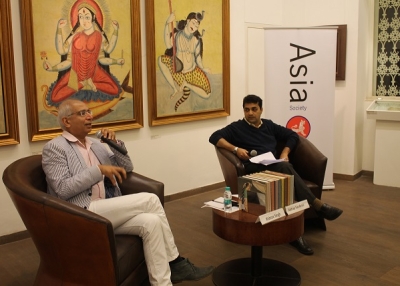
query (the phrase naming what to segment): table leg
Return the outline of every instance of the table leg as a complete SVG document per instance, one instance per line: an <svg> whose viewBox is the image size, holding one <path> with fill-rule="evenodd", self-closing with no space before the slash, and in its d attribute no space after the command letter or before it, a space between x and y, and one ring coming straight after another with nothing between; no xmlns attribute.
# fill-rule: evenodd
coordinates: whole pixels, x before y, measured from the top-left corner
<svg viewBox="0 0 400 286"><path fill-rule="evenodd" d="M262 258L263 247L252 246L251 253L251 258L244 258L228 261L222 264L215 269L212 275L212 278L214 285L221 286L257 286L274 285L297 286L301 284L301 278L299 272L291 266L285 263L270 259Z"/></svg>
<svg viewBox="0 0 400 286"><path fill-rule="evenodd" d="M257 277L261 276L262 272L262 265L263 247L261 246L252 246L251 249L251 273L253 277Z"/></svg>

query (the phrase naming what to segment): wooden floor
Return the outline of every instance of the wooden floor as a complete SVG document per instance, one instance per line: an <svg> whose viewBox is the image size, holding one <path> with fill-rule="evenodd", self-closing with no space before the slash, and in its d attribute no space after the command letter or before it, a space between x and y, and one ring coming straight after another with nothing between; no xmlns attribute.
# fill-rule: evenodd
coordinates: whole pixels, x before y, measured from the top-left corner
<svg viewBox="0 0 400 286"><path fill-rule="evenodd" d="M314 256L303 256L288 244L276 246L264 247L264 257L275 259L290 264L298 270L302 279L302 285L341 285L361 285L365 286L390 285L400 285L400 188L387 187L374 185L371 177L361 177L355 181L335 180L335 191L323 191L323 201L343 209L344 213L335 221L327 221L327 232L311 227L307 227L304 236L315 251ZM223 189L219 189L166 203L165 209L181 255L187 257L196 265L203 266L212 264L216 266L224 262L235 258L250 257L250 246L238 245L225 241L212 232L211 209L201 208L203 202L222 196ZM32 285L39 262L39 258L31 239L26 239L0 246L0 286ZM211 276L200 281L179 283L180 286L213 285Z"/></svg>

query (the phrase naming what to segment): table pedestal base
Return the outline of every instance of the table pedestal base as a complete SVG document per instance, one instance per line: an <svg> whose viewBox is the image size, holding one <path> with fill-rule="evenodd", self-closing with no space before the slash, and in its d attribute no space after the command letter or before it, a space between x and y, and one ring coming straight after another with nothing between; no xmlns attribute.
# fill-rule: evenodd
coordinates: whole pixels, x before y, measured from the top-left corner
<svg viewBox="0 0 400 286"><path fill-rule="evenodd" d="M299 272L291 266L285 263L279 261L263 258L260 266L261 274L257 276L253 276L252 259L250 258L243 258L226 262L217 267L214 271L212 277L214 285L221 286L227 285L232 286L236 285L240 286L253 285L251 286L264 285L274 285L293 286L297 286L301 284L301 278Z"/></svg>

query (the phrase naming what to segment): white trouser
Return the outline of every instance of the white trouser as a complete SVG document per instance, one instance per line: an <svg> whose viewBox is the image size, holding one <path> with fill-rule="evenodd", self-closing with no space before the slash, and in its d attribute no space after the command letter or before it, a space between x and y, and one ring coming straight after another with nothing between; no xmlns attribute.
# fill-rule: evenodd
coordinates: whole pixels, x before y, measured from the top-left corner
<svg viewBox="0 0 400 286"><path fill-rule="evenodd" d="M98 214L110 220L113 226L115 234L137 235L143 239L144 254L149 275L150 285L171 285L169 262L176 258L179 254L165 213L159 199L156 195L148 193L139 193L107 199L104 199L91 202L89 210Z"/></svg>

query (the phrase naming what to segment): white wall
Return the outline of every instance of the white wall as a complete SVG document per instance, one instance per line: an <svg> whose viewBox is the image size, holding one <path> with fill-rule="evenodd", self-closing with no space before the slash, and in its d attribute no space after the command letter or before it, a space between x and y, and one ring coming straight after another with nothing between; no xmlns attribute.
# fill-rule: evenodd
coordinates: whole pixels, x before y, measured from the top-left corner
<svg viewBox="0 0 400 286"><path fill-rule="evenodd" d="M315 26L347 24L347 46L346 81L336 81L335 95L334 142L334 152L333 173L353 175L362 170L373 170L374 134L374 122L366 121L366 114L365 110L369 103L366 99L372 95L373 37L374 16L373 11L374 0L349 1L345 0L330 1L326 0L276 1L253 0L245 3L248 48L248 77L247 84L249 93L264 94L263 39L263 32L262 27L310 27ZM268 113L263 115L268 117Z"/></svg>
<svg viewBox="0 0 400 286"><path fill-rule="evenodd" d="M369 16L373 0L339 0L335 1L321 0L282 1L264 0L230 0L231 82L231 116L222 118L154 127L148 127L146 63L144 4L141 0L143 83L144 105L144 128L118 132L118 137L124 141L132 158L137 172L164 182L166 195L173 194L223 181L223 179L213 146L208 143L208 137L215 130L224 126L228 123L242 117L242 98L248 93L247 82L247 31L249 24L265 23L266 16L277 25L303 25L348 24L347 64L346 81L337 83L335 97L335 150L334 173L338 173L352 175L361 170L373 170L373 163L370 158L373 147L370 143L373 138L373 123L365 124L365 98L370 91L367 83L371 81L369 67L372 61L369 55L369 51L365 46L372 44L368 36L371 28ZM29 142L27 134L27 121L29 117L26 113L20 26L19 1L11 1L18 110L21 144L14 146L5 146L0 148L0 174L14 160L39 152L45 142ZM0 184L0 236L24 230L25 228L9 197L3 184ZM355 146L361 144L361 149L356 153ZM358 69L362 70L363 74L358 74ZM365 13L359 18L359 12Z"/></svg>

